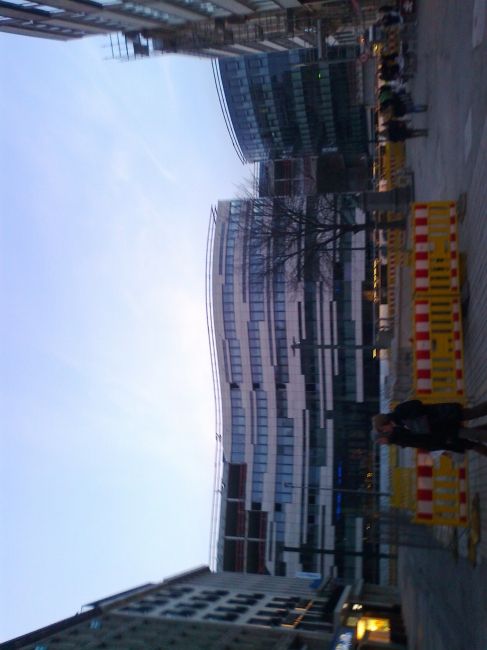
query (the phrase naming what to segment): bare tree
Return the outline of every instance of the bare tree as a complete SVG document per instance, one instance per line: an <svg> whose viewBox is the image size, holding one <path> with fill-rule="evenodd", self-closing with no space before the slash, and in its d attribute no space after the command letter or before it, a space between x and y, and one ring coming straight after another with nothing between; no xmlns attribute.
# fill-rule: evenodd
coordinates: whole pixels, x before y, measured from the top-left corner
<svg viewBox="0 0 487 650"><path fill-rule="evenodd" d="M271 184L258 182L253 177L243 189L244 196L252 202L252 215L242 227L245 231L247 251L261 258L261 263L254 266L254 274L268 276L284 272L287 284L297 286L304 281L321 281L327 283L331 281L336 249L354 245L352 238L347 236L363 232L372 232L378 228L383 229L404 227L397 222L377 222L370 214L362 211L357 213L355 208L362 208L362 195L353 193L274 196L271 190ZM356 214L362 215L362 220L357 223ZM347 237L348 243L342 241Z"/></svg>
<svg viewBox="0 0 487 650"><path fill-rule="evenodd" d="M298 196L278 197L263 196L251 199L252 203L251 218L241 227L245 229L246 250L255 261L251 269L254 275L269 276L284 273L288 285L297 286L304 281L320 281L328 283L332 276L331 268L338 243L348 234L353 235L366 230L371 231L376 226L372 223L356 223L354 218L356 203L353 196L327 195L296 195Z"/></svg>

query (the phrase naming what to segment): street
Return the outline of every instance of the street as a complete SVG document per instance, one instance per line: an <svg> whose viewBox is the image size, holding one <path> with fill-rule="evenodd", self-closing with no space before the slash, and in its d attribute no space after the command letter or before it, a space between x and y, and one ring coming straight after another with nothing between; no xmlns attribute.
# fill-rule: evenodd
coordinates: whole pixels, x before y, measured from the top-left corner
<svg viewBox="0 0 487 650"><path fill-rule="evenodd" d="M413 116L413 128L429 128L429 136L407 141L407 162L414 172L416 201L456 200L462 192L467 192L467 213L459 229L460 250L466 252L470 301L464 324L465 373L469 406L487 400L487 97L487 33L485 0L421 0L418 9L418 71L410 85L415 103L428 104L428 112ZM466 544L460 544L460 557L457 565L449 552L401 549L399 565L399 579L404 598L405 616L411 650L437 650L484 649L487 645L487 458L469 453L469 501L478 491L480 498L481 541L477 547L477 567L471 567L465 556Z"/></svg>

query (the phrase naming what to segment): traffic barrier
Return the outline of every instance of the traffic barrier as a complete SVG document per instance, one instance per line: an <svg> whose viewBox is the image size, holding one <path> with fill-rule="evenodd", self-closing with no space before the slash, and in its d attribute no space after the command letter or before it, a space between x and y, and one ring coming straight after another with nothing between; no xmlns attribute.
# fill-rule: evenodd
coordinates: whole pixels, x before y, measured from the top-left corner
<svg viewBox="0 0 487 650"><path fill-rule="evenodd" d="M406 165L405 146L403 142L394 143L387 141L383 149L382 161L381 177L385 182L385 189L389 190L396 187L396 176L398 171L403 169Z"/></svg>
<svg viewBox="0 0 487 650"><path fill-rule="evenodd" d="M419 294L440 295L451 294L458 294L459 290L458 265L458 248L456 206L456 202L438 202L434 203L413 203L413 235L414 293Z"/></svg>
<svg viewBox="0 0 487 650"><path fill-rule="evenodd" d="M393 319L396 312L395 291L397 267L406 263L407 255L404 251L405 243L405 231L400 229L390 228L387 235L388 241L387 285L388 305L388 318ZM396 216L388 212L388 222L392 222L396 220Z"/></svg>
<svg viewBox="0 0 487 650"><path fill-rule="evenodd" d="M393 507L401 509L413 510L416 502L415 489L415 475L414 468L408 467L394 467L392 470L392 489L390 502Z"/></svg>
<svg viewBox="0 0 487 650"><path fill-rule="evenodd" d="M456 202L413 203L412 241L413 247L411 262L413 266L413 337L414 397L421 399L424 403L453 402L466 403L463 361L463 347L460 294L458 240ZM441 456L434 461L429 452L417 451L413 480L413 499L415 503L415 522L433 525L466 525L468 521L467 496L467 471L465 463L454 463L447 457ZM394 468L393 473L393 500L401 507L400 503L411 502L407 495L411 478L405 468ZM400 496L401 480L404 499Z"/></svg>
<svg viewBox="0 0 487 650"><path fill-rule="evenodd" d="M460 308L460 297L445 296L415 298L413 302L414 314L413 324L414 328L413 356L414 382L415 395L420 399L432 398L428 401L465 401L463 360L462 331Z"/></svg>
<svg viewBox="0 0 487 650"><path fill-rule="evenodd" d="M434 462L429 453L418 450L416 458L416 495L415 522L433 525L448 525L455 526L468 524L467 497L467 472L465 462L460 463L454 463L447 457L441 456Z"/></svg>
<svg viewBox="0 0 487 650"><path fill-rule="evenodd" d="M432 523L434 510L433 505L433 461L430 454L418 451L416 461L416 488L417 492L416 509L416 521L424 523Z"/></svg>

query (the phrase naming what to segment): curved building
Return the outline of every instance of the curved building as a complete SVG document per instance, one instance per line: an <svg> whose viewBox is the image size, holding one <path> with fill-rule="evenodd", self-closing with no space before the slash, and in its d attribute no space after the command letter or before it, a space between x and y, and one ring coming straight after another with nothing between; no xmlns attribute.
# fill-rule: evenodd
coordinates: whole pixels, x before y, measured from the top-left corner
<svg viewBox="0 0 487 650"><path fill-rule="evenodd" d="M284 273L276 272L270 277L262 273L266 255L249 241L249 224L261 217L267 199L220 201L216 220L212 270L214 329L221 389L223 454L225 459L221 489L221 510L217 564L218 570L293 576L303 571L328 575L335 572L341 577L377 580L378 566L373 544L363 541L366 536L364 506L374 462L370 437L370 417L379 410L379 363L373 352L372 304L366 289L372 279L372 244L364 231L343 236L333 249L332 282L304 282L297 288L288 286ZM354 206L352 198L343 197L341 212L357 223L363 223L364 213Z"/></svg>
<svg viewBox="0 0 487 650"><path fill-rule="evenodd" d="M363 93L363 80L362 65L358 62L359 48L354 45L328 47L327 60L318 60L318 51L313 48L258 54L219 60L221 82L234 130L244 157L250 162L332 154L359 154L368 152L368 140Z"/></svg>

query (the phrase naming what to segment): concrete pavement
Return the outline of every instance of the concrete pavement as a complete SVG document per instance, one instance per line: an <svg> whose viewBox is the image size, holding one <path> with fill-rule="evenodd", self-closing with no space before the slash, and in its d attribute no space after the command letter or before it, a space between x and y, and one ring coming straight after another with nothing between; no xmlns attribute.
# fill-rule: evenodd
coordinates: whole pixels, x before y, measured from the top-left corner
<svg viewBox="0 0 487 650"><path fill-rule="evenodd" d="M465 558L460 558L456 564L451 554L445 551L406 548L401 550L398 565L398 574L403 605L403 613L408 633L409 650L484 650L487 646L487 563L483 563L478 567L472 567Z"/></svg>
<svg viewBox="0 0 487 650"><path fill-rule="evenodd" d="M460 248L467 253L467 273L470 290L470 304L464 323L465 369L469 406L487 399L487 0L418 0L418 72L410 85L415 102L429 104L428 113L413 116L414 128L429 128L429 137L410 140L406 144L408 165L414 169L416 201L456 200L461 192L467 192L467 214L460 228ZM470 499L477 491L480 496L481 522L481 541L477 548L477 565L474 569L463 556L456 565L450 553L402 548L399 565L399 579L404 598L405 618L412 650L487 649L487 458L469 454ZM460 553L465 555L466 544L459 544Z"/></svg>
<svg viewBox="0 0 487 650"><path fill-rule="evenodd" d="M461 192L467 192L467 214L460 228L460 248L467 253L467 274L470 290L470 304L464 323L465 369L467 391L470 406L487 400L487 37L486 0L423 0L419 7L418 34L418 72L411 85L415 102L429 104L428 112L414 117L415 125L430 128L428 137L407 141L408 163L415 172L416 201L457 199ZM482 540L478 548L478 559L487 561L487 459L471 453L469 461L469 479L471 496L478 491L480 495L480 508L486 515L482 520ZM479 20L483 26L481 31L478 26Z"/></svg>

